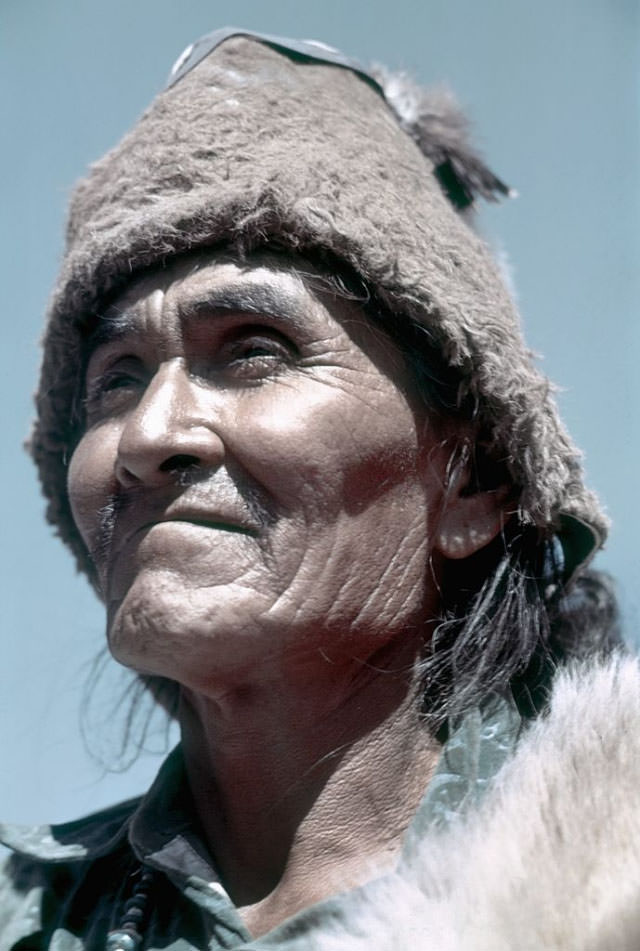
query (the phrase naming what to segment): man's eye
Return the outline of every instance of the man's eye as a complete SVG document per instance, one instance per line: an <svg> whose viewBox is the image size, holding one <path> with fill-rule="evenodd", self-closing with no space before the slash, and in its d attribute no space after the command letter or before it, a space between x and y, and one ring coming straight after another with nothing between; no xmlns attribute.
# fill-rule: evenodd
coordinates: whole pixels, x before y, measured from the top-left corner
<svg viewBox="0 0 640 951"><path fill-rule="evenodd" d="M113 368L90 380L87 385L84 403L89 422L94 418L99 418L105 414L115 412L129 402L133 395L137 396L141 388L145 387L145 382L140 374L121 368Z"/></svg>
<svg viewBox="0 0 640 951"><path fill-rule="evenodd" d="M223 372L242 379L262 379L277 373L291 363L293 356L293 347L276 333L256 334L251 333L230 341L222 347L218 357L221 368Z"/></svg>
<svg viewBox="0 0 640 951"><path fill-rule="evenodd" d="M252 359L257 357L270 356L278 357L280 354L278 349L268 345L262 344L258 342L250 344L240 349L239 356L240 359Z"/></svg>

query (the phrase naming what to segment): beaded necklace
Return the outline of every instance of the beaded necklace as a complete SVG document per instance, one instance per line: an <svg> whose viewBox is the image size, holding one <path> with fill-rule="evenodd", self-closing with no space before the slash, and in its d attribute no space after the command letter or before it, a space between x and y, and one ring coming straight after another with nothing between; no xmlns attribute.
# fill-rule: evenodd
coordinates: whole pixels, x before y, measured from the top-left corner
<svg viewBox="0 0 640 951"><path fill-rule="evenodd" d="M104 951L136 951L140 948L144 936L143 931L148 918L150 898L150 889L154 874L150 869L143 867L133 874L140 877L133 887L131 897L126 901L121 920L117 928L109 931L106 939Z"/></svg>

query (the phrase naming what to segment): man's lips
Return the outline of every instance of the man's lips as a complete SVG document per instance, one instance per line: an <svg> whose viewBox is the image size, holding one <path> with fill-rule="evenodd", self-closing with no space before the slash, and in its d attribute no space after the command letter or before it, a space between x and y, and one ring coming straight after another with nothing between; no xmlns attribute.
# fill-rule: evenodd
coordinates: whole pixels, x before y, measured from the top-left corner
<svg viewBox="0 0 640 951"><path fill-rule="evenodd" d="M181 524L188 524L210 529L255 536L257 533L257 528L231 521L224 517L196 515L177 515L153 520L140 526L135 532L160 525L176 523Z"/></svg>
<svg viewBox="0 0 640 951"><path fill-rule="evenodd" d="M227 504L223 506L191 505L184 504L181 500L175 501L163 507L145 504L141 499L133 499L128 503L115 507L102 549L102 556L110 563L139 535L149 531L156 526L176 524L192 525L215 531L221 531L255 537L259 534L261 526L256 516L239 500L237 504Z"/></svg>
<svg viewBox="0 0 640 951"><path fill-rule="evenodd" d="M136 518L134 524L122 525L122 542L126 543L134 535L157 526L175 524L188 524L213 530L224 531L254 536L258 534L259 526L247 516L242 517L236 513L232 514L227 512L192 510L174 510L160 514L152 514L148 517ZM116 535L121 533L116 530Z"/></svg>

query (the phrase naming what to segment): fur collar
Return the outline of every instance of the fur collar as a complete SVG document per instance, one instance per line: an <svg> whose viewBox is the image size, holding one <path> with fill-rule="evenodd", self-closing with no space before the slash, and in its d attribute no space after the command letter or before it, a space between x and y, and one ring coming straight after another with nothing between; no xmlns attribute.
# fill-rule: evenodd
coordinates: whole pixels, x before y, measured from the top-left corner
<svg viewBox="0 0 640 951"><path fill-rule="evenodd" d="M330 927L309 936L308 951L515 951L638 951L640 947L640 671L637 659L619 656L605 662L593 662L558 673L547 715L531 727L512 758L500 772L491 793L475 811L443 831L430 833L411 860L393 874L346 896Z"/></svg>

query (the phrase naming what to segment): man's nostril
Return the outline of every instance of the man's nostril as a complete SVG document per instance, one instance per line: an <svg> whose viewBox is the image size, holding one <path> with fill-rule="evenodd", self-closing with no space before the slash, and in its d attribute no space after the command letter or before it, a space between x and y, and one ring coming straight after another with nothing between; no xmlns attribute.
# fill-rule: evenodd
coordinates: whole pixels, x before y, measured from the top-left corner
<svg viewBox="0 0 640 951"><path fill-rule="evenodd" d="M181 471L199 466L200 460L197 456L188 454L175 454L168 458L160 464L159 469L162 472L170 472Z"/></svg>

